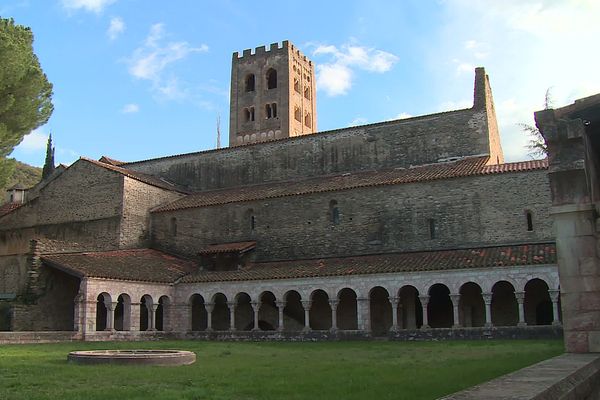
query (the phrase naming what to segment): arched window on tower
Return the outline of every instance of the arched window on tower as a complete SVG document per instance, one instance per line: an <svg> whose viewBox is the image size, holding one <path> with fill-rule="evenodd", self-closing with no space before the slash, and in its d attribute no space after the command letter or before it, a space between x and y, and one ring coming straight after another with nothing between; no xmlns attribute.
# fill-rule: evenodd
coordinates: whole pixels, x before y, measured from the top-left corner
<svg viewBox="0 0 600 400"><path fill-rule="evenodd" d="M255 116L254 107L247 107L249 108L244 108L244 121L246 122L250 122L255 120Z"/></svg>
<svg viewBox="0 0 600 400"><path fill-rule="evenodd" d="M272 118L272 111L271 104L266 104L265 107L265 115L266 119L268 119Z"/></svg>
<svg viewBox="0 0 600 400"><path fill-rule="evenodd" d="M294 90L298 93L300 93L300 83L298 79L296 78L294 78Z"/></svg>
<svg viewBox="0 0 600 400"><path fill-rule="evenodd" d="M246 76L245 83L245 91L247 92L251 92L255 90L255 76L254 74L250 74Z"/></svg>
<svg viewBox="0 0 600 400"><path fill-rule="evenodd" d="M331 200L329 204L329 209L330 219L331 223L335 225L339 224L340 220L340 216L339 211L338 204L336 200Z"/></svg>
<svg viewBox="0 0 600 400"><path fill-rule="evenodd" d="M311 95L310 91L310 87L305 87L304 92L304 97L308 100L312 99L311 98L310 93Z"/></svg>
<svg viewBox="0 0 600 400"><path fill-rule="evenodd" d="M309 128L313 127L312 126L312 122L311 115L310 113L306 113L304 120L304 124Z"/></svg>
<svg viewBox="0 0 600 400"><path fill-rule="evenodd" d="M298 122L302 122L301 111L299 107L295 107L294 110L294 117Z"/></svg>
<svg viewBox="0 0 600 400"><path fill-rule="evenodd" d="M267 71L266 75L267 85L267 89L272 89L277 88L277 72L275 69L271 68Z"/></svg>

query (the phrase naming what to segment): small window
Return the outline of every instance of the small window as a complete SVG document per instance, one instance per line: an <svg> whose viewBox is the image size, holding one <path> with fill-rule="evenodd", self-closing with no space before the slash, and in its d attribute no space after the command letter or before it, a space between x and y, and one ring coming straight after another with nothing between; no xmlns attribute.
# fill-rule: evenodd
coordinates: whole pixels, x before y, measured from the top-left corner
<svg viewBox="0 0 600 400"><path fill-rule="evenodd" d="M255 116L254 107L244 108L244 118L245 122L250 122L255 120Z"/></svg>
<svg viewBox="0 0 600 400"><path fill-rule="evenodd" d="M272 118L272 111L271 104L266 104L265 107L265 115L266 119L268 119Z"/></svg>
<svg viewBox="0 0 600 400"><path fill-rule="evenodd" d="M533 231L533 221L532 212L528 210L526 210L525 215L526 215L527 231Z"/></svg>
<svg viewBox="0 0 600 400"><path fill-rule="evenodd" d="M267 84L267 89L273 89L277 88L277 74L276 70L271 68L267 72L266 76Z"/></svg>
<svg viewBox="0 0 600 400"><path fill-rule="evenodd" d="M340 216L339 211L338 204L336 200L331 200L329 205L329 209L330 213L331 223L335 225L338 225L340 221Z"/></svg>
<svg viewBox="0 0 600 400"><path fill-rule="evenodd" d="M250 92L255 91L255 76L254 74L250 74L246 77L245 82L245 90L246 92Z"/></svg>
<svg viewBox="0 0 600 400"><path fill-rule="evenodd" d="M305 87L304 92L304 97L308 100L312 99L311 98L310 93L311 95L310 91L310 87Z"/></svg>
<svg viewBox="0 0 600 400"><path fill-rule="evenodd" d="M305 115L304 122L305 126L307 126L309 128L313 127L312 126L312 122L311 115L312 114L308 113Z"/></svg>
<svg viewBox="0 0 600 400"><path fill-rule="evenodd" d="M294 78L294 90L298 93L300 93L300 83L298 79L296 78Z"/></svg>
<svg viewBox="0 0 600 400"><path fill-rule="evenodd" d="M429 220L428 218L429 232L430 239L435 239L436 237L436 228L435 219L430 218Z"/></svg>
<svg viewBox="0 0 600 400"><path fill-rule="evenodd" d="M276 103L272 103L271 106L272 114L273 118L276 118L277 116L277 105Z"/></svg>
<svg viewBox="0 0 600 400"><path fill-rule="evenodd" d="M301 117L301 111L299 107L295 107L294 110L294 117L298 122L302 122Z"/></svg>
<svg viewBox="0 0 600 400"><path fill-rule="evenodd" d="M177 234L177 219L176 217L172 217L170 221L170 233L172 236L176 236Z"/></svg>
<svg viewBox="0 0 600 400"><path fill-rule="evenodd" d="M256 226L256 219L254 215L251 215L250 220L250 226L252 231L254 231Z"/></svg>

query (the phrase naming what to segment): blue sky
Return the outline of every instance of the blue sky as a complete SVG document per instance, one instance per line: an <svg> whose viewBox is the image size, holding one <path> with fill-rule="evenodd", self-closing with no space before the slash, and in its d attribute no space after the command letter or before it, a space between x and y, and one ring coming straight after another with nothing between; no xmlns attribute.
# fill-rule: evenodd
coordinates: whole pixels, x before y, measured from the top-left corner
<svg viewBox="0 0 600 400"><path fill-rule="evenodd" d="M221 117L222 143L227 144L231 53L288 39L317 64L317 113L319 131L461 108L471 107L475 66L484 66L490 77L507 161L527 159L526 138L517 123L533 123L532 112L542 108L546 90L550 88L555 107L565 105L578 98L600 92L598 41L600 37L600 2L593 0L503 0L313 1L247 1L151 0L1 0L0 15L32 28L35 38L34 49L53 86L55 111L49 122L26 137L11 156L38 167L43 164L47 136L51 131L56 147L56 162L70 164L80 156L98 158L103 155L126 161L130 161L215 148L216 140L216 118Z"/></svg>

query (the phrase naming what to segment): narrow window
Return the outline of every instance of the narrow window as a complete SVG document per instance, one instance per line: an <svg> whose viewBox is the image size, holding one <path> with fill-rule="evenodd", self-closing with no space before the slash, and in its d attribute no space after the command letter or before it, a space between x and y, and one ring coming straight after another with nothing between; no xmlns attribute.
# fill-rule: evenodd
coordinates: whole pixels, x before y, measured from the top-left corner
<svg viewBox="0 0 600 400"><path fill-rule="evenodd" d="M255 76L254 74L250 74L246 77L245 84L245 91L247 92L251 92L255 90Z"/></svg>
<svg viewBox="0 0 600 400"><path fill-rule="evenodd" d="M337 201L335 200L331 200L329 206L330 211L331 223L335 225L339 224L340 220L339 210Z"/></svg>
<svg viewBox="0 0 600 400"><path fill-rule="evenodd" d="M277 74L276 70L271 68L267 72L266 76L267 84L267 89L272 89L277 88Z"/></svg>
<svg viewBox="0 0 600 400"><path fill-rule="evenodd" d="M431 239L435 239L436 237L436 232L435 219L430 218L429 220L428 218L430 240Z"/></svg>
<svg viewBox="0 0 600 400"><path fill-rule="evenodd" d="M177 219L176 217L172 217L170 221L170 233L172 236L176 236L177 234Z"/></svg>
<svg viewBox="0 0 600 400"><path fill-rule="evenodd" d="M304 122L307 127L310 128L311 128L312 124L311 115L310 113L307 113L305 116Z"/></svg>
<svg viewBox="0 0 600 400"><path fill-rule="evenodd" d="M527 231L533 231L533 223L532 212L528 210L526 210L526 215Z"/></svg>
<svg viewBox="0 0 600 400"><path fill-rule="evenodd" d="M254 231L256 226L256 220L254 215L251 215L250 220L250 226L252 231Z"/></svg>
<svg viewBox="0 0 600 400"><path fill-rule="evenodd" d="M304 92L304 97L309 100L310 100L311 96L310 98L310 87L305 87Z"/></svg>
<svg viewBox="0 0 600 400"><path fill-rule="evenodd" d="M249 122L250 120L250 110L248 108L244 108L244 120L245 122Z"/></svg>
<svg viewBox="0 0 600 400"><path fill-rule="evenodd" d="M271 104L266 104L265 107L265 111L266 119L268 119L272 118L272 109Z"/></svg>
<svg viewBox="0 0 600 400"><path fill-rule="evenodd" d="M298 93L300 93L300 84L298 79L296 78L294 78L294 90Z"/></svg>
<svg viewBox="0 0 600 400"><path fill-rule="evenodd" d="M294 118L299 122L301 122L301 112L299 107L295 107L294 112Z"/></svg>
<svg viewBox="0 0 600 400"><path fill-rule="evenodd" d="M277 105L276 103L272 103L271 105L272 113L273 118L276 118L277 116Z"/></svg>
<svg viewBox="0 0 600 400"><path fill-rule="evenodd" d="M255 114L254 107L250 107L249 110L250 121L255 121Z"/></svg>

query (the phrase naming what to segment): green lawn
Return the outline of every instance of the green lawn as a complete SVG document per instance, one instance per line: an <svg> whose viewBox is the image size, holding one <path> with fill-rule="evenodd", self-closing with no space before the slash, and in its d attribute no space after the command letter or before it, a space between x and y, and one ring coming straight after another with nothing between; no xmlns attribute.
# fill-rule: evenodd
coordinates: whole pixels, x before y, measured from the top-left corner
<svg viewBox="0 0 600 400"><path fill-rule="evenodd" d="M468 341L440 342L380 342L252 343L185 341L134 343L78 343L0 346L0 399L79 399L312 399L434 399L559 354L563 352L562 341ZM79 366L66 363L67 352L74 350L105 349L107 348L139 348L192 350L197 354L197 362L192 366L174 367Z"/></svg>

